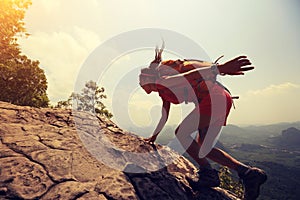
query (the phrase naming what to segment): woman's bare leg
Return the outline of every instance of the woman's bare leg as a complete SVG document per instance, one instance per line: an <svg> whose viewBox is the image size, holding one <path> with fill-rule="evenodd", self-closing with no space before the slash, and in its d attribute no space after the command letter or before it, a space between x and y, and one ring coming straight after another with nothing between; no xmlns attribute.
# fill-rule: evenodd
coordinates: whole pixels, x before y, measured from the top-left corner
<svg viewBox="0 0 300 200"><path fill-rule="evenodd" d="M199 158L200 145L194 140L191 136L192 133L198 130L199 124L200 123L194 123L197 122L202 121L202 123L209 123L210 118L201 117L201 121L200 118L199 111L196 107L181 123L177 128L175 132L176 136L188 154L201 166L205 166L209 167L211 165L210 164L206 158Z"/></svg>
<svg viewBox="0 0 300 200"><path fill-rule="evenodd" d="M209 161L206 159L208 158L222 165L229 167L230 169L237 170L239 169L239 166L246 166L234 158L227 153L217 148L212 148L212 143L215 139L221 129L221 126L217 127L211 127L209 133L212 138L206 138L208 133L204 130L209 126L210 122L210 117L202 114L200 117L198 108L195 108L182 122L177 128L175 132L178 139L182 145L186 150L186 151L198 164L203 167L210 166ZM198 138L197 137L196 142L191 136L192 133L199 130L200 130ZM199 155L200 149L202 145L203 148L201 150L205 152L203 158L200 158ZM208 144L202 144L205 139ZM198 121L198 124L194 123Z"/></svg>
<svg viewBox="0 0 300 200"><path fill-rule="evenodd" d="M240 162L224 151L218 148L213 148L211 152L207 155L207 159L208 158L224 166L226 166L233 170L237 171L238 167L246 164L244 164Z"/></svg>
<svg viewBox="0 0 300 200"><path fill-rule="evenodd" d="M241 167L242 169L247 166L234 158L229 154L222 150L218 148L214 147L207 155L206 157L215 162L224 166L226 166L238 172ZM206 136L206 130L204 130L203 128L199 130L199 134L197 138L197 142L200 147L202 144L202 142Z"/></svg>

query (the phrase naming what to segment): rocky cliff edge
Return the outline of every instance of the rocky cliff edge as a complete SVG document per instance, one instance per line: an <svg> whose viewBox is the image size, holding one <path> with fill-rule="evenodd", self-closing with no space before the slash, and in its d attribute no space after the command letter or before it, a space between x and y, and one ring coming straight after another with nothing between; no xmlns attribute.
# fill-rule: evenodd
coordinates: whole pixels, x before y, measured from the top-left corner
<svg viewBox="0 0 300 200"><path fill-rule="evenodd" d="M183 157L166 147L158 145L148 145L137 135L121 130L112 121L94 116L88 113L73 112L69 110L53 109L40 109L29 107L16 106L8 103L0 102L0 199L87 199L91 200L95 199L154 199L159 200L178 199L182 200L187 199L237 199L232 193L220 188L202 188L192 187L191 180L197 179L195 166Z"/></svg>

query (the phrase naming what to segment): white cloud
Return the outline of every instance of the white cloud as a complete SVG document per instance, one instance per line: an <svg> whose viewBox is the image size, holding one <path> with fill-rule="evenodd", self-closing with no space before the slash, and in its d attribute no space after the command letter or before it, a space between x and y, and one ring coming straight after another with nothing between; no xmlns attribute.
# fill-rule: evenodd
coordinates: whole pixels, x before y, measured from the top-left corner
<svg viewBox="0 0 300 200"><path fill-rule="evenodd" d="M300 89L300 85L298 85L293 83L288 82L277 85L271 85L263 89L254 91L250 91L246 94L249 95L266 96L280 95L291 92L291 91L295 90Z"/></svg>
<svg viewBox="0 0 300 200"><path fill-rule="evenodd" d="M281 84L275 85L271 85L265 88L259 90L246 92L244 95L240 95L240 99L236 101L237 109L231 113L230 118L231 118L230 123L241 124L249 124L258 123L265 124L281 122L285 122L300 121L300 106L299 102L300 96L300 85L295 84L293 83L287 82Z"/></svg>
<svg viewBox="0 0 300 200"><path fill-rule="evenodd" d="M88 50L90 51L97 47L99 45L100 41L99 34L98 36L95 32L81 28L76 26L75 28L74 26L74 32L78 42L84 47Z"/></svg>
<svg viewBox="0 0 300 200"><path fill-rule="evenodd" d="M48 94L51 101L54 102L67 99L70 94L73 90L74 82L81 65L91 51L99 44L100 40L98 36L94 32L77 27L76 27L70 32L65 31L53 32L35 32L27 39L20 41L23 53L27 55L34 60L36 59L40 61L40 67L44 69L48 80Z"/></svg>

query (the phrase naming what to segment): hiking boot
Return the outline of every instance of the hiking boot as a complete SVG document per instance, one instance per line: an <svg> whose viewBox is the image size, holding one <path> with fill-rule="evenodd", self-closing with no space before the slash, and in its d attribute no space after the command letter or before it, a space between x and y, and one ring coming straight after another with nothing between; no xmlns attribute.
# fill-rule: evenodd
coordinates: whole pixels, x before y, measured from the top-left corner
<svg viewBox="0 0 300 200"><path fill-rule="evenodd" d="M220 185L220 181L218 173L218 171L214 169L210 168L204 168L198 171L199 178L198 185L200 187L218 187Z"/></svg>
<svg viewBox="0 0 300 200"><path fill-rule="evenodd" d="M266 173L262 170L258 168L252 167L253 168L249 168L244 174L239 174L239 176L242 180L244 187L244 200L255 200L259 196L260 190L260 186L267 180L267 176Z"/></svg>

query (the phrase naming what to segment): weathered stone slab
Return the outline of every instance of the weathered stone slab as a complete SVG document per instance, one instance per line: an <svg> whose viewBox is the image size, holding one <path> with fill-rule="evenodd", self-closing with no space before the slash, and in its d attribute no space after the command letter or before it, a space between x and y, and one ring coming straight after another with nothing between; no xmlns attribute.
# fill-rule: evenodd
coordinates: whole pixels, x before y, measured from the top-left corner
<svg viewBox="0 0 300 200"><path fill-rule="evenodd" d="M196 175L196 167L184 158L168 148L160 145L149 145L140 137L122 130L110 120L88 113L59 109L41 109L17 106L0 101L0 199L78 199L82 200L87 199L92 200L101 199L140 199L144 200L153 199L237 199L235 196L220 188L192 188L187 179Z"/></svg>
<svg viewBox="0 0 300 200"><path fill-rule="evenodd" d="M0 158L0 187L7 197L12 198L17 198L32 199L37 198L44 194L50 187L53 183L47 174L46 170L42 168L42 166L23 157L9 157L5 158Z"/></svg>

